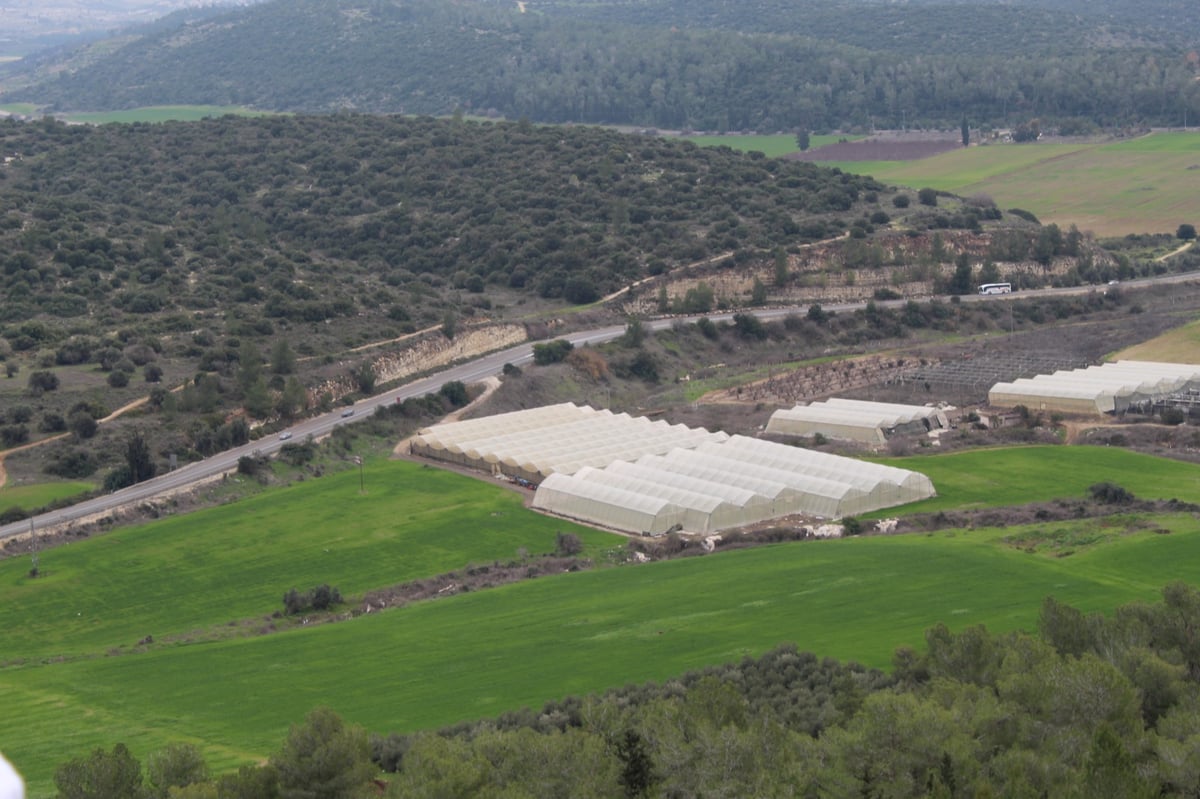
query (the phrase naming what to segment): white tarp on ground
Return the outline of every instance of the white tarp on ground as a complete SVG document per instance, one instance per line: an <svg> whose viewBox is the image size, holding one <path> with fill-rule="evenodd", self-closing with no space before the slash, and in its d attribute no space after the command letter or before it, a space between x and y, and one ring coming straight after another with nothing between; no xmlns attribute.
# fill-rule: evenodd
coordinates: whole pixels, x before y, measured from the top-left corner
<svg viewBox="0 0 1200 799"><path fill-rule="evenodd" d="M23 780L9 762L0 753L0 799L24 799L25 793Z"/></svg>
<svg viewBox="0 0 1200 799"><path fill-rule="evenodd" d="M890 431L908 426L920 425L922 431L948 427L948 421L942 412L932 407L832 398L825 401L779 410L773 413L766 427L768 434L808 437L820 434L829 438L867 443L876 446L883 445Z"/></svg>
<svg viewBox="0 0 1200 799"><path fill-rule="evenodd" d="M723 433L565 404L423 429L413 441L412 452L491 472L498 471L540 483L532 506L548 512L618 530L657 535L676 529L703 534L793 514L825 518L840 518L933 496L930 480L917 473Z"/></svg>
<svg viewBox="0 0 1200 799"><path fill-rule="evenodd" d="M995 384L989 392L989 404L998 407L1012 407L1023 405L1035 411L1056 411L1074 413L1106 413L1122 411L1136 403L1160 399L1175 393L1200 390L1200 365L1137 361L1118 361L1084 369L1068 370Z"/></svg>

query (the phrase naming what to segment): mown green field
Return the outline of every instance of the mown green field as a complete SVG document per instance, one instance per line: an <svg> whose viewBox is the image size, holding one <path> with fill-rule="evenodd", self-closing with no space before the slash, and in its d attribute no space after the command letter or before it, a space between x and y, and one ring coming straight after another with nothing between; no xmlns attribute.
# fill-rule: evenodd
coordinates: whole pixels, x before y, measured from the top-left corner
<svg viewBox="0 0 1200 799"><path fill-rule="evenodd" d="M824 655L886 667L896 645L921 645L923 630L939 620L957 628L979 622L997 629L1030 628L1046 594L1092 611L1151 597L1170 579L1193 579L1200 548L1200 522L1183 514L1145 524L1102 522L1058 523L1035 528L1038 536L1072 545L1030 554L1027 530L1019 547L1003 542L1017 530L984 530L781 545L653 564L560 575L363 616L349 622L189 644L171 635L270 614L286 588L328 582L348 593L485 560L551 549L555 530L576 529L523 511L519 495L481 482L405 463L368 463L366 496L357 493L357 474L343 473L194 515L114 533L44 554L48 578L29 581L23 558L0 563L0 603L6 610L0 641L0 692L20 726L0 729L0 747L30 777L34 796L48 794L54 766L93 747L125 741L140 757L174 739L201 745L217 772L264 756L277 748L288 726L320 703L377 732L426 728L634 681L665 678L684 670L763 651L785 640ZM1040 447L991 450L908 460L934 478L946 508L1081 494L1093 481L1114 480L1140 495L1200 500L1200 468L1109 449ZM613 544L611 535L581 532L594 554ZM129 652L148 633L159 642L145 652Z"/></svg>
<svg viewBox="0 0 1200 799"><path fill-rule="evenodd" d="M1194 190L1200 163L1200 133L1161 133L1112 143L1073 143L991 144L956 150L927 159L904 162L827 162L849 172L873 175L881 181L918 188L928 186L966 196L986 193L1003 208L1019 207L1033 212L1044 222L1055 222L1063 227L1073 224L1102 236L1152 232L1174 232L1180 223L1200 221L1200 199Z"/></svg>
<svg viewBox="0 0 1200 799"><path fill-rule="evenodd" d="M95 488L95 484L84 482L53 482L27 486L7 485L0 489L0 514L16 507L29 511L45 507L57 501L89 492Z"/></svg>
<svg viewBox="0 0 1200 799"><path fill-rule="evenodd" d="M240 106L207 106L174 105L170 106L157 106L107 112L72 112L61 116L71 122L93 124L146 122L191 121L230 114L240 116L266 116L269 112L256 111Z"/></svg>
<svg viewBox="0 0 1200 799"><path fill-rule="evenodd" d="M680 137L705 147L727 146L734 150L746 152L755 151L761 152L770 157L776 157L799 151L795 135L789 134L778 134L774 135L735 135L689 136ZM835 143L843 139L852 140L863 138L860 136L814 135L810 137L810 147L814 148Z"/></svg>

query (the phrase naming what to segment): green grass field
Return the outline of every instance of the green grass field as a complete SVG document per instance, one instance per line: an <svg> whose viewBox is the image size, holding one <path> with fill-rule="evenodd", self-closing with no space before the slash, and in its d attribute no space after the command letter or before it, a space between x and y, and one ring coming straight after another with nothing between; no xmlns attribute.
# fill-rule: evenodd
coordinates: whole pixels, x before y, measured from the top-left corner
<svg viewBox="0 0 1200 799"><path fill-rule="evenodd" d="M1140 360L1176 363L1195 363L1200 354L1200 320L1173 329L1155 338L1108 355L1108 360Z"/></svg>
<svg viewBox="0 0 1200 799"><path fill-rule="evenodd" d="M551 550L555 531L578 529L525 511L512 491L410 463L369 462L365 496L353 471L326 477L204 512L120 531L43 554L46 578L30 581L24 558L0 562L0 604L6 611L0 645L0 693L18 724L0 731L0 748L30 777L32 797L49 794L55 765L96 746L125 741L140 757L174 739L200 744L217 772L263 757L276 748L288 728L316 704L328 704L353 721L380 732L431 727L634 681L665 678L684 670L760 652L786 640L823 655L885 667L896 645L921 645L923 630L939 620L957 628L980 622L996 629L1031 628L1046 594L1091 611L1154 595L1170 579L1192 579L1200 548L1200 522L1185 514L1155 520L1170 536L1109 520L1051 524L1028 530L982 530L781 545L661 563L559 575L365 616L341 624L301 627L263 637L225 637L212 631L248 619L265 625L285 589L329 582L347 594L514 554L522 546L535 553ZM1079 496L1091 483L1112 479L1139 495L1200 500L1200 467L1101 448L1038 447L979 451L898 461L932 475L941 496L910 509L1011 504L1056 496ZM1069 558L1024 551L1030 537L1076 542ZM595 531L579 531L592 553L603 553L616 539ZM158 642L146 652L130 651L147 634ZM1021 532L1021 548L1003 541Z"/></svg>
<svg viewBox="0 0 1200 799"><path fill-rule="evenodd" d="M1104 481L1121 484L1139 498L1176 499L1200 503L1200 467L1108 447L1064 447L1048 446L981 449L943 455L888 459L887 464L925 473L934 483L939 496L906 506L904 512L931 512L956 508L1002 507L1067 497L1085 497L1089 486ZM891 515L885 511L872 516Z"/></svg>
<svg viewBox="0 0 1200 799"><path fill-rule="evenodd" d="M84 482L56 482L25 486L8 485L0 489L0 514L15 507L29 511L45 507L53 502L86 493L94 489L95 484Z"/></svg>
<svg viewBox="0 0 1200 799"><path fill-rule="evenodd" d="M230 114L241 116L265 116L270 112L261 112L238 106L197 106L180 105L176 106L156 106L109 112L72 112L61 116L70 122L94 124L179 121L191 121Z"/></svg>
<svg viewBox="0 0 1200 799"><path fill-rule="evenodd" d="M734 150L746 152L755 151L761 152L770 157L776 157L799 151L795 135L787 134L775 135L734 135L690 136L680 137L704 147L727 146ZM862 138L861 136L813 135L810 139L810 147L814 148L835 143L842 139L851 140Z"/></svg>
<svg viewBox="0 0 1200 799"><path fill-rule="evenodd" d="M305 590L327 582L349 597L376 588L451 571L473 563L515 559L522 548L535 555L553 551L556 531L575 532L596 551L623 543L620 538L524 511L519 494L454 474L405 462L381 460L365 463L366 494L359 494L359 473L346 471L208 510L122 530L82 543L45 552L41 558L42 577L28 579L25 559L0 562L0 603L12 625L0 638L0 660L98 656L113 648L131 645L148 634L165 642L220 635L220 626L247 619L260 621L282 607L281 598L290 587Z"/></svg>
<svg viewBox="0 0 1200 799"><path fill-rule="evenodd" d="M1200 198L1193 189L1200 166L1200 133L1160 133L1113 143L1077 143L991 144L956 150L927 159L904 162L832 162L825 164L860 174L870 174L885 182L917 188L928 186L966 196L986 193L1003 208L1019 207L1036 213L1043 222L1053 221L1064 227L1073 224L1103 237L1148 232L1174 232L1180 223L1200 221Z"/></svg>

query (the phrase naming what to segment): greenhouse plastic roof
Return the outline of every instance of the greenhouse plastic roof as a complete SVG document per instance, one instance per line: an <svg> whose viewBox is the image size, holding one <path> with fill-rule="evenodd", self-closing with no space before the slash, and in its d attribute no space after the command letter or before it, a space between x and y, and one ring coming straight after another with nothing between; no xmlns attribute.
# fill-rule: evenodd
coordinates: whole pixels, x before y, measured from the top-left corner
<svg viewBox="0 0 1200 799"><path fill-rule="evenodd" d="M925 476L913 472L748 438L566 404L427 428L413 440L414 453L540 481L533 506L549 512L627 532L658 534L674 529L705 533L794 514L834 519L933 496L933 486Z"/></svg>
<svg viewBox="0 0 1200 799"><path fill-rule="evenodd" d="M1000 406L1028 405L1036 409L1074 411L1110 412L1122 410L1133 403L1162 398L1179 392L1200 390L1200 365L1137 361L1120 361L1082 369L1064 370L1050 374L995 384L989 392L989 404Z"/></svg>

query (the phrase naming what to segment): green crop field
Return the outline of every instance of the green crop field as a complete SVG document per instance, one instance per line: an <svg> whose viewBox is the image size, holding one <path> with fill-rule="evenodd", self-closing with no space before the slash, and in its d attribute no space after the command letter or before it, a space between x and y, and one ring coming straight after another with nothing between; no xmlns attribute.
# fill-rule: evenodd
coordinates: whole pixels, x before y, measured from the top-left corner
<svg viewBox="0 0 1200 799"><path fill-rule="evenodd" d="M282 594L293 587L303 591L326 582L350 596L372 589L455 570L469 564L515 559L522 548L533 554L552 552L557 531L574 532L596 551L621 544L620 538L525 511L517 493L451 473L404 462L368 459L364 469L366 494L359 493L359 473L348 471L204 511L126 529L41 554L42 577L28 579L25 559L0 562L0 602L10 626L0 637L0 660L91 656L134 643L148 634L165 642L211 637L229 622L267 617L282 606Z"/></svg>
<svg viewBox="0 0 1200 799"><path fill-rule="evenodd" d="M1200 133L1162 133L1114 143L1075 143L991 144L956 150L927 159L903 162L826 163L852 172L872 175L885 182L917 188L928 186L966 196L986 193L1003 208L1019 207L1036 213L1043 222L1055 222L1063 227L1073 224L1103 237L1148 232L1174 232L1180 223L1200 221L1200 198L1193 189L1200 166Z"/></svg>
<svg viewBox="0 0 1200 799"><path fill-rule="evenodd" d="M939 493L937 497L906 506L904 512L927 512L960 508L1002 507L1066 497L1084 497L1092 484L1111 481L1124 487L1140 498L1177 499L1200 504L1200 466L1130 452L1119 448L1046 446L979 449L937 456L921 456L886 460L889 465L921 472L930 477ZM885 511L872 516L889 515Z"/></svg>
<svg viewBox="0 0 1200 799"><path fill-rule="evenodd" d="M16 508L28 511L45 507L57 501L89 492L95 488L95 484L83 482L55 482L24 486L8 485L0 489L0 513Z"/></svg>
<svg viewBox="0 0 1200 799"><path fill-rule="evenodd" d="M996 629L1032 628L1041 599L1050 594L1087 610L1106 609L1133 599L1152 599L1164 582L1192 578L1200 545L1200 523L1189 515L1057 523L1034 527L787 544L666 562L554 576L363 616L338 624L293 627L272 635L223 637L217 628L247 619L266 625L284 590L327 582L349 594L482 561L550 550L556 530L576 530L597 556L617 539L525 512L515 492L409 463L372 461L367 464L367 494L359 494L355 472L329 476L212 510L120 531L42 554L47 577L29 581L24 558L0 562L0 604L6 611L0 646L0 692L18 725L0 731L0 748L29 776L33 797L48 794L54 766L93 747L125 741L140 757L174 739L200 744L217 772L268 755L311 707L323 703L374 731L410 730L492 715L514 708L755 654L786 640L817 653L886 667L896 645L921 645L923 630L940 619L956 628L980 622ZM928 507L1002 505L1055 496L1080 496L1090 483L1112 479L1139 495L1200 500L1200 467L1100 448L1037 447L990 450L903 460L933 477L942 495ZM148 634L157 642L143 652L135 643Z"/></svg>
<svg viewBox="0 0 1200 799"><path fill-rule="evenodd" d="M755 151L762 152L769 157L776 157L799 151L795 135L787 134L777 134L775 135L733 135L687 136L681 137L705 147L727 146L734 150L746 152ZM862 138L861 136L813 135L810 139L810 147L814 148L835 143L842 139L851 140Z"/></svg>
<svg viewBox="0 0 1200 799"><path fill-rule="evenodd" d="M265 116L268 112L261 112L238 106L197 106L179 105L177 106L155 106L108 112L75 112L64 114L63 118L71 122L93 124L178 121L191 121L230 114L241 116Z"/></svg>
<svg viewBox="0 0 1200 799"><path fill-rule="evenodd" d="M1109 360L1139 360L1194 364L1200 356L1200 320L1173 329L1155 338L1124 349L1109 356Z"/></svg>

